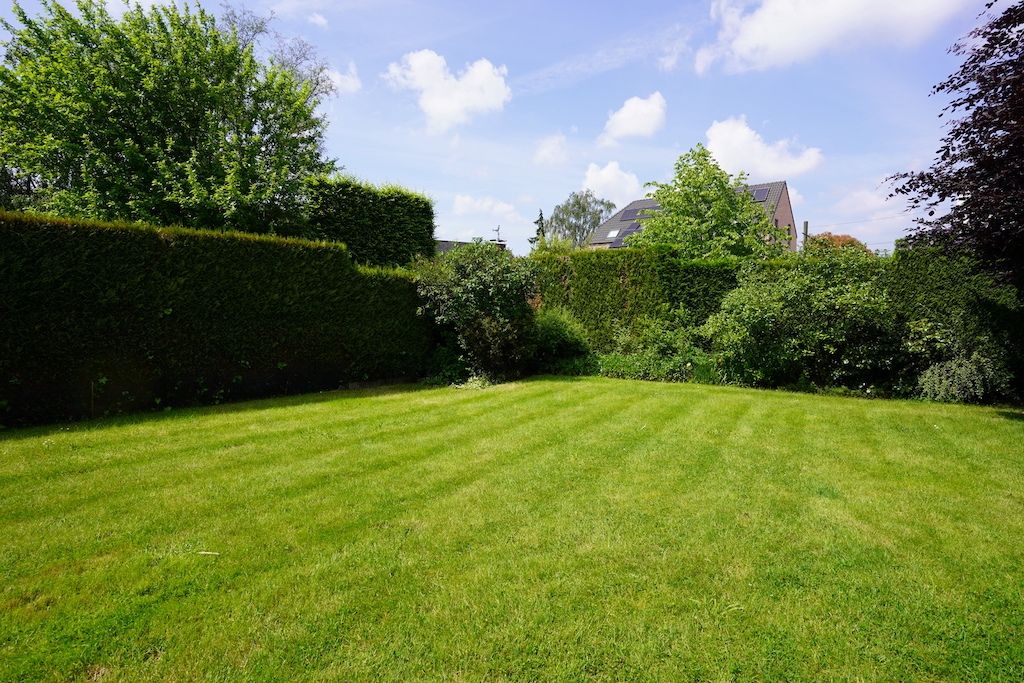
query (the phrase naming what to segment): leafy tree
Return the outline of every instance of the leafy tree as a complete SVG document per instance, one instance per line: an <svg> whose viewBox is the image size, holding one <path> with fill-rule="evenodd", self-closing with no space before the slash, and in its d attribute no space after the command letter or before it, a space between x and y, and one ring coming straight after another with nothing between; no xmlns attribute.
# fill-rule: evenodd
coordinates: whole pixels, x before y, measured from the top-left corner
<svg viewBox="0 0 1024 683"><path fill-rule="evenodd" d="M571 193L565 202L556 206L546 224L546 236L571 240L574 247L581 247L599 225L609 218L615 210L615 205L610 201L596 197L591 190Z"/></svg>
<svg viewBox="0 0 1024 683"><path fill-rule="evenodd" d="M778 255L785 251L788 241L787 230L774 227L770 218L745 189L747 185L745 173L732 177L720 167L703 145L699 144L678 159L675 165L675 176L670 183L648 183L655 190L649 195L662 207L642 220L643 229L627 238L630 246L646 246L658 244L675 245L687 258L715 258L731 256L746 256L765 257Z"/></svg>
<svg viewBox="0 0 1024 683"><path fill-rule="evenodd" d="M912 237L913 241L971 252L992 270L1009 274L1018 287L1024 287L1024 163L1024 98L1021 94L1024 77L1024 2L1015 2L996 17L988 16L985 23L951 48L952 53L965 58L958 71L934 87L933 93L953 97L941 115L960 116L950 124L930 170L894 176L895 194L906 196L912 208L927 210L928 218L919 221ZM992 0L986 3L986 12L997 3Z"/></svg>
<svg viewBox="0 0 1024 683"><path fill-rule="evenodd" d="M851 235L845 234L834 234L830 232L825 232L813 235L810 235L804 248L806 252L811 253L834 249L856 249L864 252L873 254L866 244Z"/></svg>
<svg viewBox="0 0 1024 683"><path fill-rule="evenodd" d="M445 332L453 336L463 361L474 373L492 379L504 379L520 375L532 361L534 350L534 313L529 301L535 292L535 274L531 260L514 258L506 249L479 240L442 254L433 259L420 258L414 265L419 293L423 300L423 312L432 317Z"/></svg>
<svg viewBox="0 0 1024 683"><path fill-rule="evenodd" d="M558 255L568 255L573 253L577 248L571 239L563 237L553 236L539 237L533 244L531 255L551 254Z"/></svg>
<svg viewBox="0 0 1024 683"><path fill-rule="evenodd" d="M299 214L304 180L334 168L322 155L325 122L315 113L324 92L317 82L296 76L295 64L261 63L254 55L253 40L266 26L252 26L244 36L236 29L219 27L210 13L187 6L132 7L118 20L109 15L102 0L77 0L75 14L54 0L43 0L41 17L33 18L18 4L13 5L17 24L1 23L10 35L0 70L0 163L34 178L38 187L32 202L38 209L76 216L210 227L222 226L260 232L284 230Z"/></svg>
<svg viewBox="0 0 1024 683"><path fill-rule="evenodd" d="M0 166L0 209L9 210L17 210L25 208L29 203L33 190L33 178L20 173L14 169Z"/></svg>

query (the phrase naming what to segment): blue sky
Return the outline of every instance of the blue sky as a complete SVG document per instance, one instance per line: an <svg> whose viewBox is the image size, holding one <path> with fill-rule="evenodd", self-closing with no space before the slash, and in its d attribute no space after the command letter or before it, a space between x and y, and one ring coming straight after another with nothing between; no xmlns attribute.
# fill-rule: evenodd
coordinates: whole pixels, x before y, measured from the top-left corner
<svg viewBox="0 0 1024 683"><path fill-rule="evenodd" d="M708 145L727 171L748 170L753 181L789 180L797 221L810 220L812 231L850 232L877 248L889 248L910 222L901 202L885 201L887 174L928 165L941 136L940 101L928 91L958 65L946 48L975 25L982 0L689 0L682 2L488 2L377 0L250 0L243 4L258 12L275 12L275 30L309 40L335 70L339 92L323 107L330 124L326 149L348 172L374 182L394 182L422 191L435 199L439 238L491 237L496 225L517 253L526 253L539 208L547 214L572 191L587 187L620 204L643 195L645 182L669 178L676 158L699 141Z"/></svg>

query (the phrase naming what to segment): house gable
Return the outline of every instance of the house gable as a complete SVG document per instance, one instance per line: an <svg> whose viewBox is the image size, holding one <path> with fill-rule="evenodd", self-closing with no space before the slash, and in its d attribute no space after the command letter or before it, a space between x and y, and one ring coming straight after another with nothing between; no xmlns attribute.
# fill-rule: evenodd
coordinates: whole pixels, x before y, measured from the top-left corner
<svg viewBox="0 0 1024 683"><path fill-rule="evenodd" d="M647 198L632 202L611 217L597 228L588 240L587 247L595 249L606 248L620 248L625 246L624 241L628 236L642 229L642 220L645 215L660 208L656 200ZM768 212L774 224L779 227L789 227L789 250L797 251L797 234L792 206L786 180L768 183L753 184L746 187L746 191L753 195L756 202Z"/></svg>

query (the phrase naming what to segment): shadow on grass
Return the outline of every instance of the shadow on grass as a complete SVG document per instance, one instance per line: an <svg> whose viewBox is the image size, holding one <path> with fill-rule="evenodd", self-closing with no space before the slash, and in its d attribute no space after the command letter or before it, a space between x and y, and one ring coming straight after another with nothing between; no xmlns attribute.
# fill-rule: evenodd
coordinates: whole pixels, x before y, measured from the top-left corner
<svg viewBox="0 0 1024 683"><path fill-rule="evenodd" d="M1015 421L1024 421L1024 409L1003 409L996 412L1003 418Z"/></svg>
<svg viewBox="0 0 1024 683"><path fill-rule="evenodd" d="M422 392L438 388L423 384L407 383L397 383L385 385L253 399L246 399L214 405L187 405L148 412L129 413L84 420L32 426L0 428L0 442L14 442L55 433L86 432L120 426L135 425L152 422L171 422L181 419L212 415L220 415L245 412L267 412L291 407L357 398Z"/></svg>

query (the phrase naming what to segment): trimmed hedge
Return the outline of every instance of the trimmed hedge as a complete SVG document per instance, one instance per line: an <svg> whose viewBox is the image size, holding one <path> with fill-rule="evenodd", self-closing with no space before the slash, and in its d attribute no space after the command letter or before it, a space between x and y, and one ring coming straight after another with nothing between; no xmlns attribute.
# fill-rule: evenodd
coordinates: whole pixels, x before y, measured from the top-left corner
<svg viewBox="0 0 1024 683"><path fill-rule="evenodd" d="M916 320L927 320L941 325L966 341L995 335L1004 339L991 339L996 342L1021 333L1021 309L1016 290L1012 285L999 283L986 273L968 256L947 256L937 249L924 247L911 249L897 249L889 261L886 276L886 288L901 322L906 323Z"/></svg>
<svg viewBox="0 0 1024 683"><path fill-rule="evenodd" d="M737 286L738 272L742 265L741 260L716 260L694 261L681 258L676 250L663 247L642 249L588 250L565 255L543 255L534 257L538 265L538 284L542 304L560 306L570 310L585 327L596 350L605 351L610 349L616 325L630 323L638 317L660 315L666 308L681 308L688 323L699 325L718 309L724 296Z"/></svg>
<svg viewBox="0 0 1024 683"><path fill-rule="evenodd" d="M918 247L911 249L897 249L888 263L885 282L895 315L901 324L906 325L919 321L926 321L953 344L959 353L969 356L977 351L990 352L994 349L1000 349L1017 381L1016 391L1024 396L1024 310L1019 293L1013 285L996 280L967 255L948 255L935 248Z"/></svg>
<svg viewBox="0 0 1024 683"><path fill-rule="evenodd" d="M0 425L79 418L131 410L332 388L351 382L420 376L431 345L431 330L417 314L418 299L411 278L403 272L356 268L343 245L243 234L66 220L0 212Z"/></svg>
<svg viewBox="0 0 1024 683"><path fill-rule="evenodd" d="M305 235L311 238L345 243L353 259L360 264L386 266L407 265L418 255L431 256L435 253L433 202L425 196L397 186L375 186L350 177L331 177L311 180L308 185L309 216Z"/></svg>

